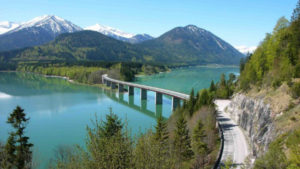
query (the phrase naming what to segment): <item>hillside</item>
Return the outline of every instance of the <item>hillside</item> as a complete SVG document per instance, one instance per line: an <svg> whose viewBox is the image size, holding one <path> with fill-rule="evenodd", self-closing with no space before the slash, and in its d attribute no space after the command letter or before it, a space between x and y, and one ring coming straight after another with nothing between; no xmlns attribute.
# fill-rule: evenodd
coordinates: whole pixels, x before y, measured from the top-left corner
<svg viewBox="0 0 300 169"><path fill-rule="evenodd" d="M190 64L215 63L222 64L239 64L240 58L244 56L229 44L223 40L206 30L197 27L193 25L187 25L189 26L175 28L169 31L157 38L152 40L146 41L138 45L144 48L148 51L152 51L155 55L160 57L160 59L167 62L172 58L172 60L175 60L187 62Z"/></svg>
<svg viewBox="0 0 300 169"><path fill-rule="evenodd" d="M252 155L256 160L252 167L259 169L263 168L268 169L276 169L287 168L291 169L300 167L300 129L299 131L300 123L300 57L300 3L299 1L297 7L294 11L291 21L289 21L283 17L279 19L272 33L267 34L265 38L258 47L254 53L241 62L241 73L238 83L239 90L234 96L228 111L238 124L244 129L250 140L252 151Z"/></svg>
<svg viewBox="0 0 300 169"><path fill-rule="evenodd" d="M176 28L156 39L147 41L143 43L135 45L116 40L97 32L91 31L83 31L72 33L63 34L59 36L53 41L47 44L20 50L4 52L0 53L0 60L5 62L18 61L25 61L56 60L67 60L76 61L80 60L115 61L149 62L151 62L184 65L211 64L209 63L224 64L238 64L243 55L240 53L227 43L210 33L194 26L189 26L182 28ZM196 29L196 31L190 30L192 29Z"/></svg>

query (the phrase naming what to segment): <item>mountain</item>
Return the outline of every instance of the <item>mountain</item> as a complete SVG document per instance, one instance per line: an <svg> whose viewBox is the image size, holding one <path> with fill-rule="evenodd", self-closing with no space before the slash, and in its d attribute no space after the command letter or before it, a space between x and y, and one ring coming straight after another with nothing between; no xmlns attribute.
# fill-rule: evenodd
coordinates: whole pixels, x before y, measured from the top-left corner
<svg viewBox="0 0 300 169"><path fill-rule="evenodd" d="M140 43L146 41L153 39L154 39L153 37L147 34L138 34L134 36L127 40L127 42L134 44Z"/></svg>
<svg viewBox="0 0 300 169"><path fill-rule="evenodd" d="M74 24L59 17L51 15L46 15L44 16L37 17L16 27L16 28L9 31L4 34L0 35L0 51L15 49L33 46L40 45L48 42L52 40L57 36L63 33L69 33L78 31L83 30L78 26L74 25Z"/></svg>
<svg viewBox="0 0 300 169"><path fill-rule="evenodd" d="M19 26L19 24L7 21L2 21L4 22L0 22L0 34L3 34L13 29L14 29Z"/></svg>
<svg viewBox="0 0 300 169"><path fill-rule="evenodd" d="M138 34L136 35L124 32L118 29L107 26L105 26L98 24L94 24L96 25L89 26L84 29L86 30L90 30L99 32L105 35L113 38L119 40L126 42L133 43L131 44L138 43L148 40L152 39L154 38L147 34Z"/></svg>
<svg viewBox="0 0 300 169"><path fill-rule="evenodd" d="M148 52L152 51L152 55L157 57L164 62L175 61L179 62L183 62L191 64L205 64L209 63L226 64L237 64L244 55L229 44L215 35L210 32L206 30L193 25L189 25L184 27L177 27L167 32L159 37L155 39L146 41L137 45L143 48Z"/></svg>
<svg viewBox="0 0 300 169"><path fill-rule="evenodd" d="M33 60L37 61L50 60L77 61L88 60L115 61L145 61L141 59L143 52L136 48L134 45L117 40L97 32L93 31L77 31L79 32L61 34L53 41L47 44L39 46L17 50L9 51L0 53L0 61L8 62L9 61L18 61L22 60L24 61Z"/></svg>
<svg viewBox="0 0 300 169"><path fill-rule="evenodd" d="M254 46L249 46L251 47L243 46L235 46L235 48L245 55L247 55L249 53L253 53L256 49L258 47Z"/></svg>
<svg viewBox="0 0 300 169"><path fill-rule="evenodd" d="M189 25L185 27L179 27L172 30L155 39L146 41L138 44L132 44L120 41L95 31L81 31L73 33L60 34L55 40L47 44L19 50L4 52L0 53L0 61L8 62L11 61L30 61L35 60L39 61L44 60L70 60L74 61L83 60L116 61L126 61L149 62L153 62L169 64L192 65L203 64L238 64L243 55L230 45L206 30Z"/></svg>

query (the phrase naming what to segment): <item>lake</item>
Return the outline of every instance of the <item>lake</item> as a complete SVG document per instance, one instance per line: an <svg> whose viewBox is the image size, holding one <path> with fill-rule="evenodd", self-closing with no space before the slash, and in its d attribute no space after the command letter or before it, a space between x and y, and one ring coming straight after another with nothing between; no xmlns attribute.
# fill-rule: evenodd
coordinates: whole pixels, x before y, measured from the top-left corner
<svg viewBox="0 0 300 169"><path fill-rule="evenodd" d="M128 97L127 93L121 94L95 87L71 83L64 79L60 78L46 77L30 73L8 72L0 72L0 141L4 142L7 138L10 130L10 126L6 124L7 117L17 105L21 106L25 111L30 119L26 132L34 146L34 160L38 162L41 168L46 168L51 157L53 157L54 150L57 146L78 144L84 147L86 135L86 125L92 126L92 121L95 117L104 119L106 114L108 114L110 109L122 119L126 120L133 136L152 128L155 125L156 117L161 114L167 119L171 114L171 98L164 96L163 102L163 106L154 106L154 92L148 92L148 100L141 102L139 89L135 89L135 96ZM193 88L197 90L204 88L209 87L211 80L217 81L222 73L238 73L239 69L232 67L220 67L216 68L208 67L191 67L193 68L176 69L171 72L147 76L138 77L136 83L145 84L164 88L187 93Z"/></svg>

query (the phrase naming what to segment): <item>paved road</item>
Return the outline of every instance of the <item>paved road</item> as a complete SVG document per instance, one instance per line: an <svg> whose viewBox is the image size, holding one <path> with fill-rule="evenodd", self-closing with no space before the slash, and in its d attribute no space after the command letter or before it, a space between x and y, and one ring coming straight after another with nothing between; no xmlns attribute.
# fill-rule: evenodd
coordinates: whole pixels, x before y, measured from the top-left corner
<svg viewBox="0 0 300 169"><path fill-rule="evenodd" d="M231 121L229 114L224 112L224 109L230 104L230 100L216 100L215 103L217 106L218 114L217 119L219 122L223 130L224 138L224 147L223 154L221 160L223 162L224 162L229 158L231 157L235 166L239 169L243 164L246 158L249 154L249 147L246 138L241 129L232 119Z"/></svg>

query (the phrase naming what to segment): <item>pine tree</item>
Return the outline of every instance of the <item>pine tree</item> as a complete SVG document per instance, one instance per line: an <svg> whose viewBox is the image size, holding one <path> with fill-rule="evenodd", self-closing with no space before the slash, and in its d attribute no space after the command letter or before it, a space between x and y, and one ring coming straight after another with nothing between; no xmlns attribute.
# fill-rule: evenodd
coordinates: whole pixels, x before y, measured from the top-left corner
<svg viewBox="0 0 300 169"><path fill-rule="evenodd" d="M216 91L216 87L213 80L212 80L210 85L209 92L211 92Z"/></svg>
<svg viewBox="0 0 300 169"><path fill-rule="evenodd" d="M291 16L291 21L295 21L295 20L299 19L300 11L300 0L297 2L296 8L293 10L292 18Z"/></svg>
<svg viewBox="0 0 300 169"><path fill-rule="evenodd" d="M174 139L174 151L176 158L177 156L177 161L178 161L180 165L183 161L192 159L193 153L193 152L191 148L191 141L189 135L189 131L187 127L187 123L183 116L180 116L177 121L176 124L175 134Z"/></svg>
<svg viewBox="0 0 300 169"><path fill-rule="evenodd" d="M28 142L29 138L30 137L24 136L24 132L29 118L26 118L26 115L21 107L17 106L15 110L11 113L7 121L7 123L11 124L14 129L16 130L15 132L11 132L6 145L5 148L8 158L8 162L13 165L18 169L31 168L32 153L31 148L34 145Z"/></svg>
<svg viewBox="0 0 300 169"><path fill-rule="evenodd" d="M188 101L188 109L191 116L194 112L195 104L195 100L194 89L192 89L190 95L190 97Z"/></svg>
<svg viewBox="0 0 300 169"><path fill-rule="evenodd" d="M161 168L165 168L163 167L166 166L169 150L168 144L168 140L169 136L167 128L167 124L164 120L162 116L159 116L157 119L157 124L155 127L156 130L154 136L154 145L157 149L157 150L154 156L157 160L155 163L156 163L157 167Z"/></svg>
<svg viewBox="0 0 300 169"><path fill-rule="evenodd" d="M193 146L195 154L201 158L202 160L202 167L204 168L205 161L205 157L207 153L208 149L207 145L204 141L204 139L206 136L204 128L204 126L201 120L199 120L196 127L194 128L193 133Z"/></svg>

